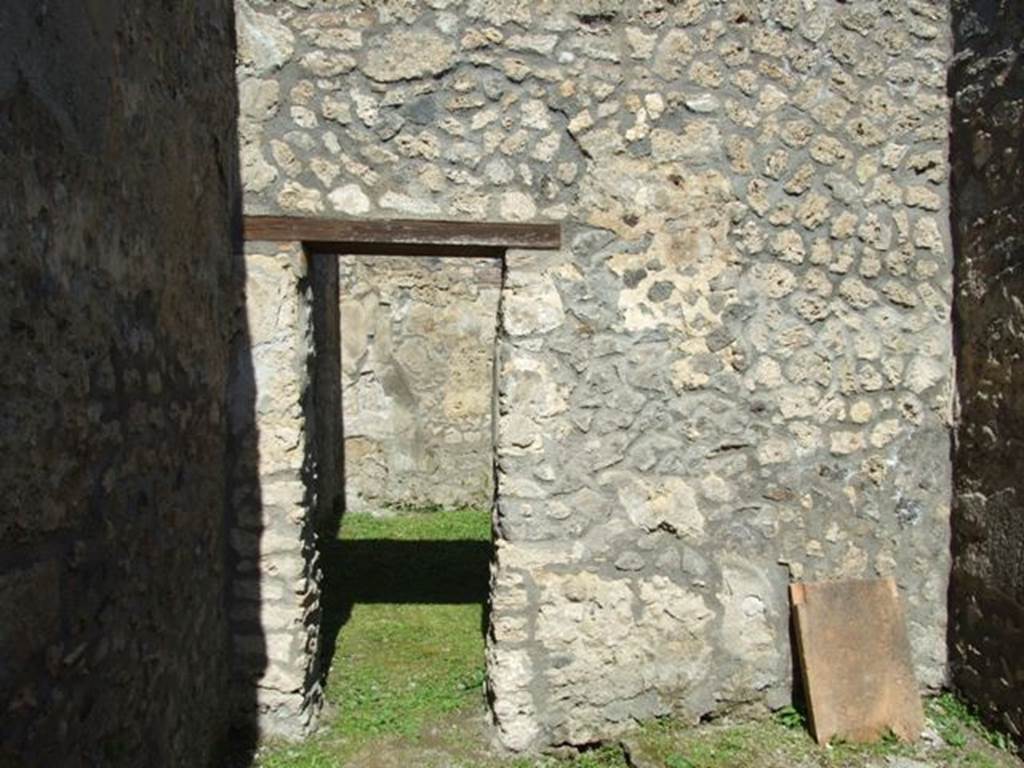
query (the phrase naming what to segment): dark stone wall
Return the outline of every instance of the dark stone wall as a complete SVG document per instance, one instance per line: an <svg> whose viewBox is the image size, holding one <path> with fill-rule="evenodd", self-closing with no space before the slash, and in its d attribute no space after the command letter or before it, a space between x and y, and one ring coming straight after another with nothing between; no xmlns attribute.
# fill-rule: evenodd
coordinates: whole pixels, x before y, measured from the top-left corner
<svg viewBox="0 0 1024 768"><path fill-rule="evenodd" d="M950 636L952 675L955 684L990 720L1020 738L1024 732L1024 544L1024 6L1017 0L985 0L953 3L956 58L949 77L952 100L952 211L956 258L955 326L960 414L956 431Z"/></svg>
<svg viewBox="0 0 1024 768"><path fill-rule="evenodd" d="M47 3L13 0L0 7L0 406L0 766L203 766L214 762L226 736L228 655L225 513L225 402L229 317L240 300L240 274L230 236L237 192L233 13L229 0L113 0Z"/></svg>

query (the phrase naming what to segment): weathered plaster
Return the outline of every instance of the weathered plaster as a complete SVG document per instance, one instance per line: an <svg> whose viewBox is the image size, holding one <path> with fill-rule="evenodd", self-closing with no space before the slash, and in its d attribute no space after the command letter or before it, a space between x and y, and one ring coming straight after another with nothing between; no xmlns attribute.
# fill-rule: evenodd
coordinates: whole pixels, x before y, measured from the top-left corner
<svg viewBox="0 0 1024 768"><path fill-rule="evenodd" d="M493 499L493 374L501 264L497 258L378 256L341 256L340 260L344 461L346 511L384 512L403 507L423 508L432 506L489 508Z"/></svg>

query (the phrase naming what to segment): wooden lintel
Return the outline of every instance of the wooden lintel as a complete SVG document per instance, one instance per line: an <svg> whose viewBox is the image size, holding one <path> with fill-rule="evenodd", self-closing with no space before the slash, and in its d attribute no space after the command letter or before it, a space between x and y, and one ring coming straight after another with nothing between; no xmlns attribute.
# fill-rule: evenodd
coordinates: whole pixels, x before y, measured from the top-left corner
<svg viewBox="0 0 1024 768"><path fill-rule="evenodd" d="M507 249L502 247L475 245L457 245L433 243L429 244L417 243L412 244L400 243L337 241L316 241L308 240L302 242L305 250L309 254L415 256L431 256L453 258L501 258Z"/></svg>
<svg viewBox="0 0 1024 768"><path fill-rule="evenodd" d="M315 244L316 250L339 250L367 246L386 249L388 245L421 248L438 248L451 247L480 251L512 249L533 249L556 250L561 247L561 225L556 223L524 223L423 220L354 220L267 216L246 216L244 220L244 238L249 241L285 241Z"/></svg>

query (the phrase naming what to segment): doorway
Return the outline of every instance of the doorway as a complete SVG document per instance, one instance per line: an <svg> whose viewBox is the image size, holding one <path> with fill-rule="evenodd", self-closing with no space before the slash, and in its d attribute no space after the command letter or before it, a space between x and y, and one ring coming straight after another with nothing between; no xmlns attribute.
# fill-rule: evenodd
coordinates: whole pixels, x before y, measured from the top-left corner
<svg viewBox="0 0 1024 768"><path fill-rule="evenodd" d="M340 361L324 356L340 380L340 431L325 430L339 445L339 525L323 526L320 542L322 581L321 666L328 713L320 727L344 753L356 755L367 740L384 736L409 736L452 713L482 711L489 571L493 548L495 364L502 262L498 256L346 253L337 257L337 322L325 310L316 314L340 326ZM333 256L321 253L315 257L325 263Z"/></svg>
<svg viewBox="0 0 1024 768"><path fill-rule="evenodd" d="M338 254L396 258L425 257L492 260L504 276L506 249L558 252L561 240L560 225L421 221L347 221L278 217L248 217L245 221L248 315L253 334L250 376L256 397L255 420L246 434L258 450L258 488L234 494L240 501L232 543L240 550L237 570L253 583L245 591L246 609L232 626L237 648L253 648L238 670L258 692L257 722L262 733L292 739L312 732L322 709L325 669L338 628L362 606L383 606L381 590L392 594L389 605L452 606L472 611L477 631L470 633L478 644L487 621L487 565L498 531L490 509L474 520L436 518L441 528L424 531L425 516L403 533L380 530L378 517L369 516L363 527L345 526L342 397L341 308L338 291ZM532 300L517 290L496 342L503 347L506 333L522 333L520 317ZM466 690L480 691L483 671L478 655ZM440 582L429 586L423 575L441 572ZM483 401L494 403L494 374ZM488 461L493 462L496 440L492 426ZM337 690L342 698L352 681L342 681ZM465 407L457 397L448 399L455 411ZM354 689L348 700L358 703L360 694ZM488 657L499 643L491 639Z"/></svg>

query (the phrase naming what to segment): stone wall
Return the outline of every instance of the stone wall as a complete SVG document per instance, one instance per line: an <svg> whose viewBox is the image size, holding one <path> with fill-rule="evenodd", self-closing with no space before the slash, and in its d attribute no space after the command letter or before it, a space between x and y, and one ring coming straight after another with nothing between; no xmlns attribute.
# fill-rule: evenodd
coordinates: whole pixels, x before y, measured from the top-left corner
<svg viewBox="0 0 1024 768"><path fill-rule="evenodd" d="M342 370L346 510L371 511L436 505L487 508L492 504L494 461L492 421L494 358L501 265L497 259L371 256L342 256L341 260Z"/></svg>
<svg viewBox="0 0 1024 768"><path fill-rule="evenodd" d="M227 368L231 310L241 298L240 273L231 240L231 214L238 197L232 9L227 2L182 3L114 0L100 3L0 3L0 255L4 277L0 285L0 686L0 766L217 766L227 727L228 645L226 572L225 477Z"/></svg>
<svg viewBox="0 0 1024 768"><path fill-rule="evenodd" d="M232 480L234 605L231 618L234 653L235 720L255 726L259 735L298 738L313 730L321 702L320 669L318 661L321 570L318 563L316 531L329 535L336 522L331 512L338 508L338 439L332 427L340 422L337 398L330 393L337 390L337 272L329 260L312 265L299 244L246 243L246 302L242 319L249 330L235 358L235 374L230 394L233 447Z"/></svg>
<svg viewBox="0 0 1024 768"><path fill-rule="evenodd" d="M687 0L676 2L431 0L427 2L327 4L241 1L240 93L246 211L303 215L560 221L566 245L559 253L507 253L499 335L498 503L488 671L499 735L511 749L594 741L641 718L673 712L690 717L783 704L790 699L791 673L786 588L790 579L894 575L902 590L919 679L928 688L945 683L949 541L951 372L946 70L952 55L946 4L927 0L845 3L834 0Z"/></svg>
<svg viewBox="0 0 1024 768"><path fill-rule="evenodd" d="M951 658L954 682L992 722L1021 739L1024 735L1024 506L1021 457L1024 440L1024 363L1021 359L1024 329L1024 272L1024 94L1024 8L1017 2L957 2L953 4L956 58L949 80L953 96L952 177L954 233L957 241L956 312L959 412L954 463L953 580L951 595Z"/></svg>

